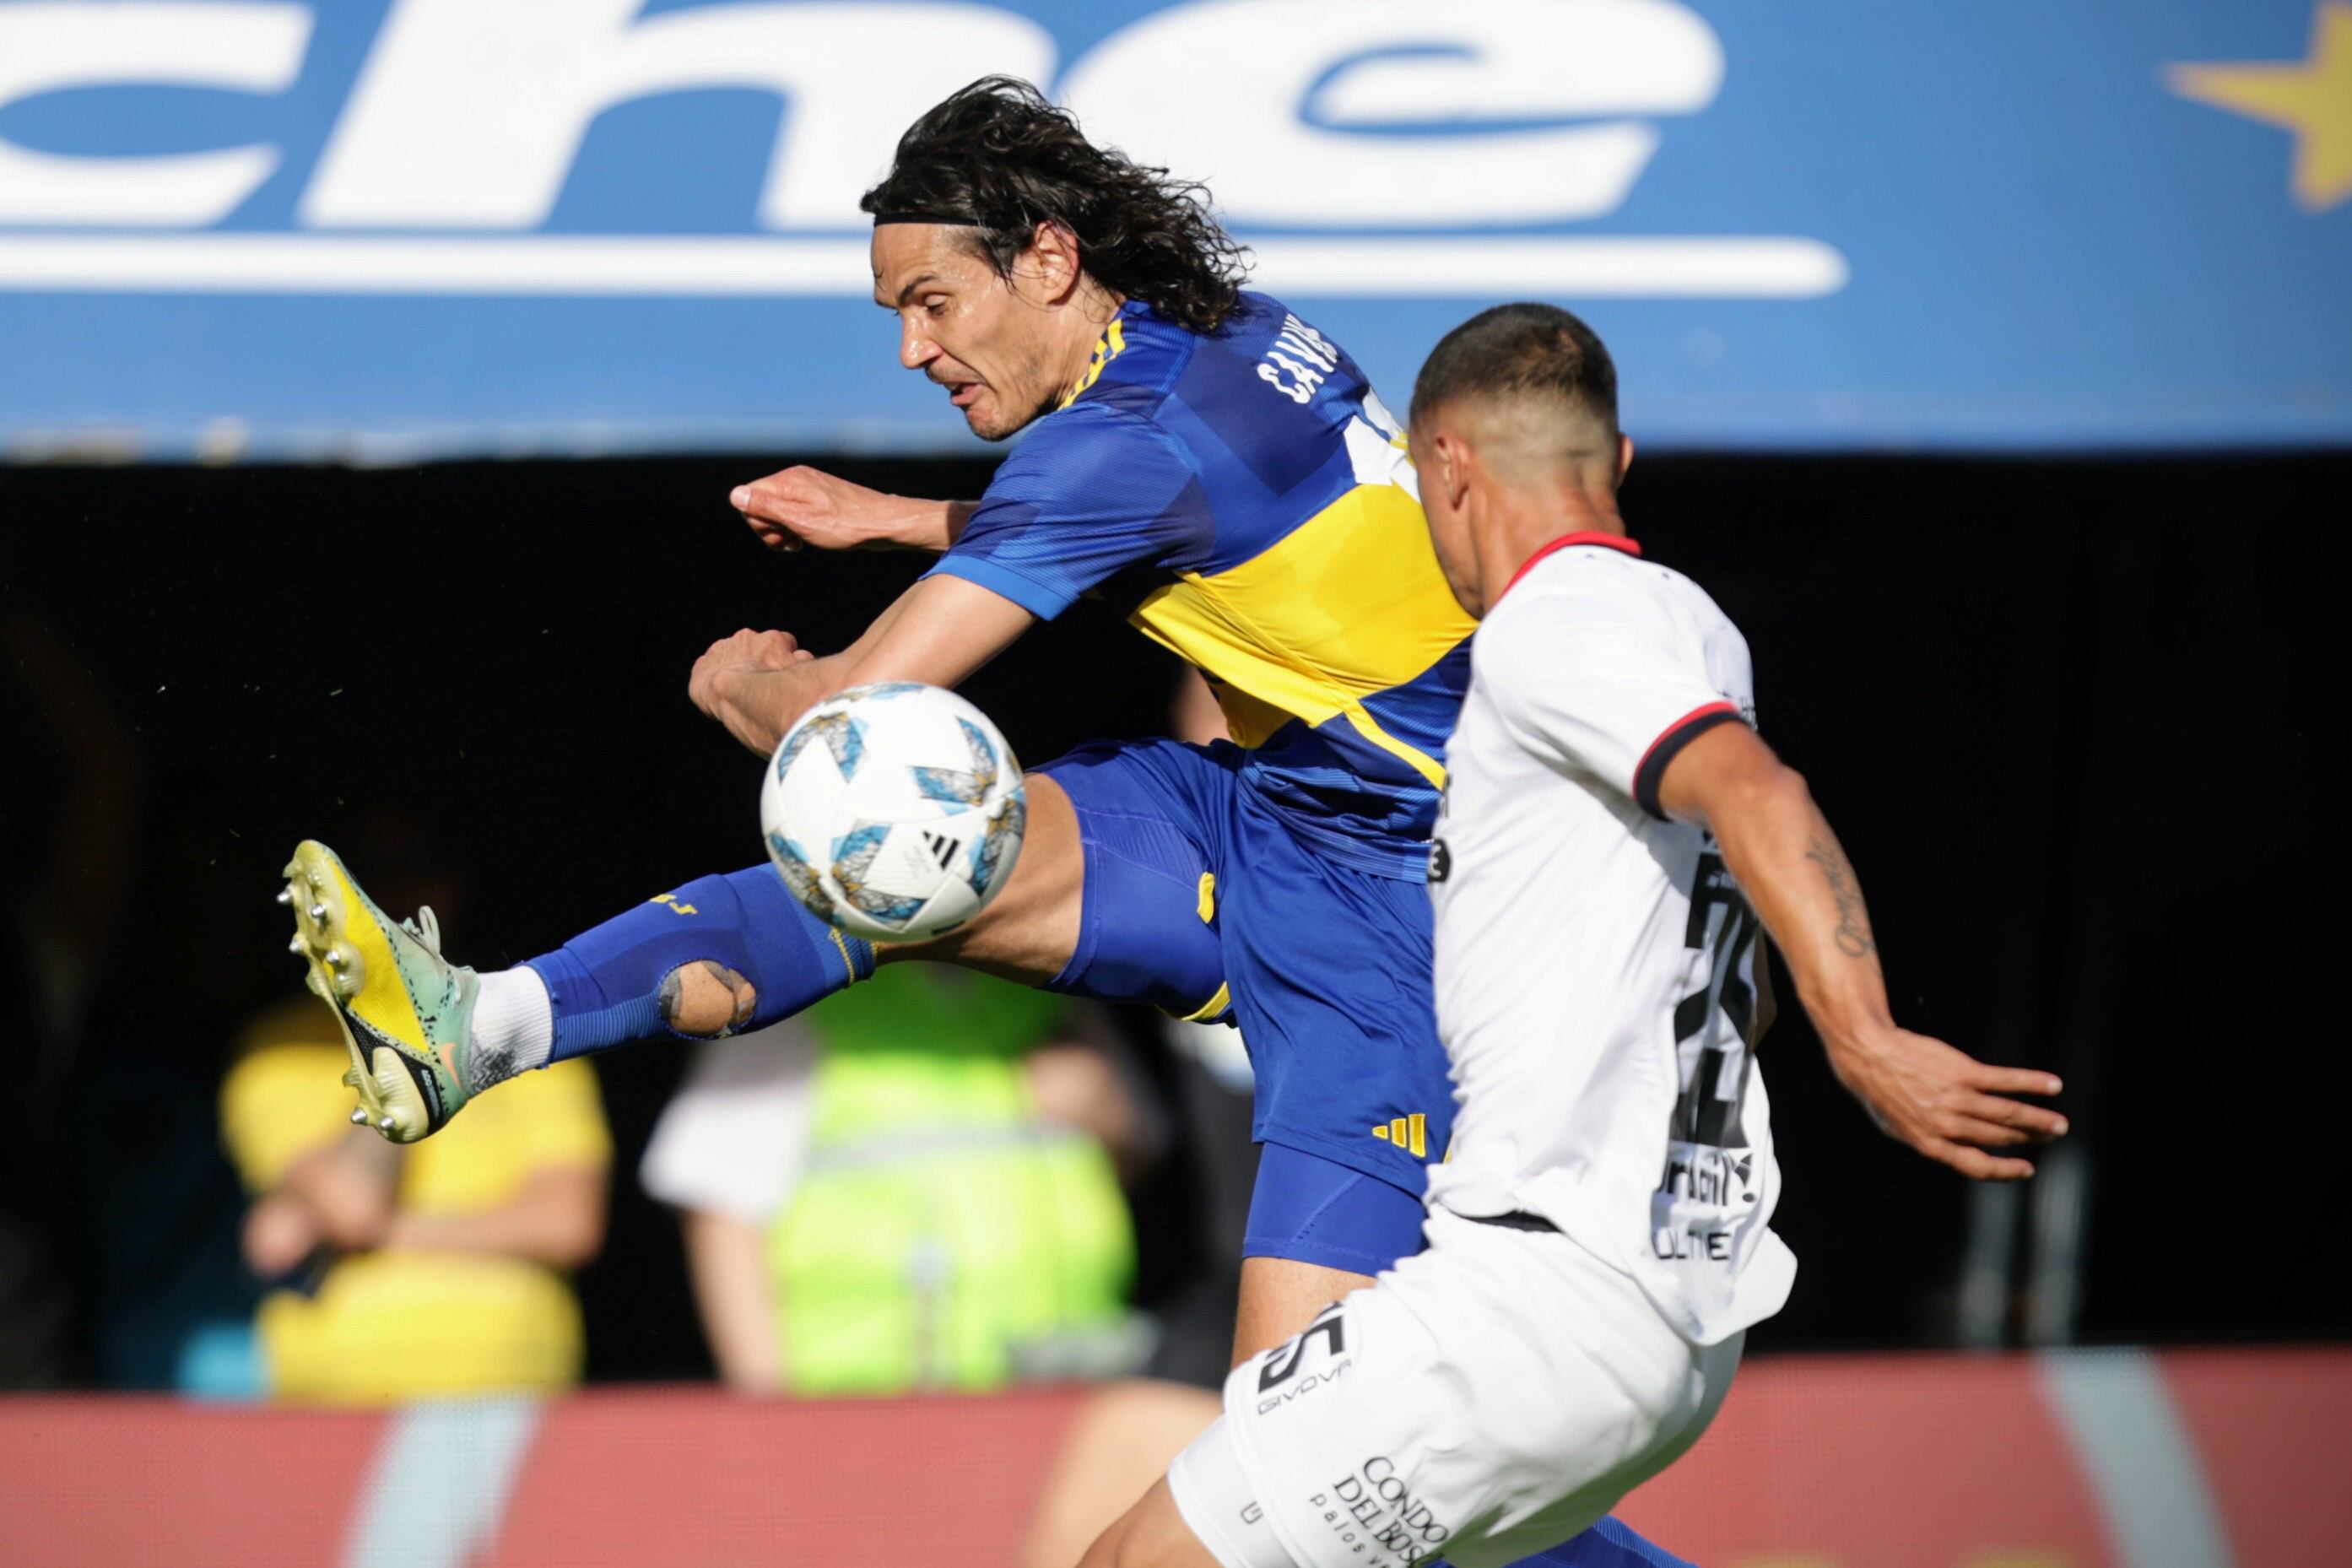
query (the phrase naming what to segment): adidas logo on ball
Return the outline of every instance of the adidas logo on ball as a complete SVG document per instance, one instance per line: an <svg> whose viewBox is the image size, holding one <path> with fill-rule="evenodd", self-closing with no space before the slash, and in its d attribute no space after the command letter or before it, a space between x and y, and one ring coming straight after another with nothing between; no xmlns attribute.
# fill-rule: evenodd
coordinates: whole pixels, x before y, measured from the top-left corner
<svg viewBox="0 0 2352 1568"><path fill-rule="evenodd" d="M1025 795L1019 765L994 724L974 707L950 691L918 683L892 682L852 688L815 706L783 737L767 771L761 801L761 825L772 862L803 905L841 930L871 941L916 941L940 934L971 920L993 898L1012 871L1025 825Z"/></svg>

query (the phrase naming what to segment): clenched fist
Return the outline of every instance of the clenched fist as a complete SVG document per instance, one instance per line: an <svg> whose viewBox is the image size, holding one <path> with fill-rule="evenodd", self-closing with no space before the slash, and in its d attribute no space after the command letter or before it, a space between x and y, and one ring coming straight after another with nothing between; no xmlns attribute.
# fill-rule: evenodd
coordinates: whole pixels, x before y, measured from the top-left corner
<svg viewBox="0 0 2352 1568"><path fill-rule="evenodd" d="M747 699L760 676L787 669L815 658L789 633L744 629L712 644L694 664L688 682L688 697L701 711L720 721L740 741L757 752L771 750L782 733L761 711L766 705Z"/></svg>

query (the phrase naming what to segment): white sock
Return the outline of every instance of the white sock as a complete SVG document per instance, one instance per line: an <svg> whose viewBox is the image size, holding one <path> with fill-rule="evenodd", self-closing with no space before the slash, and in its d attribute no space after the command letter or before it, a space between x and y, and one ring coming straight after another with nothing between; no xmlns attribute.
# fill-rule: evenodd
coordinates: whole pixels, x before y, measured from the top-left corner
<svg viewBox="0 0 2352 1568"><path fill-rule="evenodd" d="M479 975L478 989L469 1027L468 1090L476 1093L493 1083L548 1064L553 1042L551 1004L545 984L536 972L526 965Z"/></svg>

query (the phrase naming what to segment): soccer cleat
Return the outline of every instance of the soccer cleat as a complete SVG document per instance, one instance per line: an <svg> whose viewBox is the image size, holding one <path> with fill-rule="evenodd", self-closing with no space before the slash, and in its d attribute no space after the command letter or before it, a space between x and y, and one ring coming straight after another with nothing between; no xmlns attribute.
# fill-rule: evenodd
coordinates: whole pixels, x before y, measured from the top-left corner
<svg viewBox="0 0 2352 1568"><path fill-rule="evenodd" d="M297 932L290 948L309 961L308 987L334 1006L354 1064L342 1081L356 1089L362 1102L352 1117L395 1143L415 1142L447 1123L473 1092L467 1084L468 1028L478 988L476 973L442 958L437 921L429 908L419 909L415 920L394 924L358 889L336 856L321 843L305 840L284 871L289 884L278 900L295 911Z"/></svg>

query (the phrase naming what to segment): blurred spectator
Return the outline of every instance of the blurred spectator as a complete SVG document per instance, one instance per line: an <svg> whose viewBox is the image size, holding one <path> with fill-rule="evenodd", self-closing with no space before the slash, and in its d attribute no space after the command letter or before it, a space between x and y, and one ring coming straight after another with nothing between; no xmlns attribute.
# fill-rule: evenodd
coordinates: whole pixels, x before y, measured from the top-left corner
<svg viewBox="0 0 2352 1568"><path fill-rule="evenodd" d="M1110 1374L1134 1365L1138 1345L1124 1305L1134 1240L1116 1168L1142 1159L1150 1136L1100 1042L1076 1037L1097 1016L1061 997L954 968L901 962L790 1021L706 1046L655 1130L642 1169L646 1190L683 1211L689 1264L707 1336L722 1377L738 1389L811 1395L885 1394L918 1389L982 1391L1022 1378Z"/></svg>
<svg viewBox="0 0 2352 1568"><path fill-rule="evenodd" d="M0 1061L6 1064L12 1113L8 1136L0 1142L0 1390L60 1386L77 1371L72 1226L77 1197L68 1145L76 1058L99 959L120 913L131 856L137 773L128 737L95 682L47 629L27 615L0 602Z"/></svg>
<svg viewBox="0 0 2352 1568"><path fill-rule="evenodd" d="M523 1078L430 1141L403 1149L348 1122L354 1097L339 1080L349 1058L326 1005L306 998L257 1019L222 1090L222 1121L230 1152L256 1199L244 1229L245 1256L257 1276L278 1282L255 1319L253 1392L288 1399L369 1404L459 1393L559 1390L578 1381L584 1352L580 1310L565 1274L591 1261L603 1241L610 1145L592 1071L584 1062L563 1062Z"/></svg>
<svg viewBox="0 0 2352 1568"><path fill-rule="evenodd" d="M308 995L270 1009L248 1026L221 1092L222 1135L254 1201L244 1226L244 1255L255 1274L277 1286L261 1303L240 1366L235 1342L215 1342L188 1367L183 1382L194 1392L247 1392L292 1400L372 1403L493 1391L551 1392L578 1382L584 1354L581 1310L567 1275L594 1258L604 1236L611 1143L593 1070L585 1061L565 1061L520 1078L428 1141L401 1148L349 1121L356 1097L341 1080L351 1061L331 1010ZM360 829L394 909L433 902L447 914L461 894L424 829L405 816L384 816Z"/></svg>

